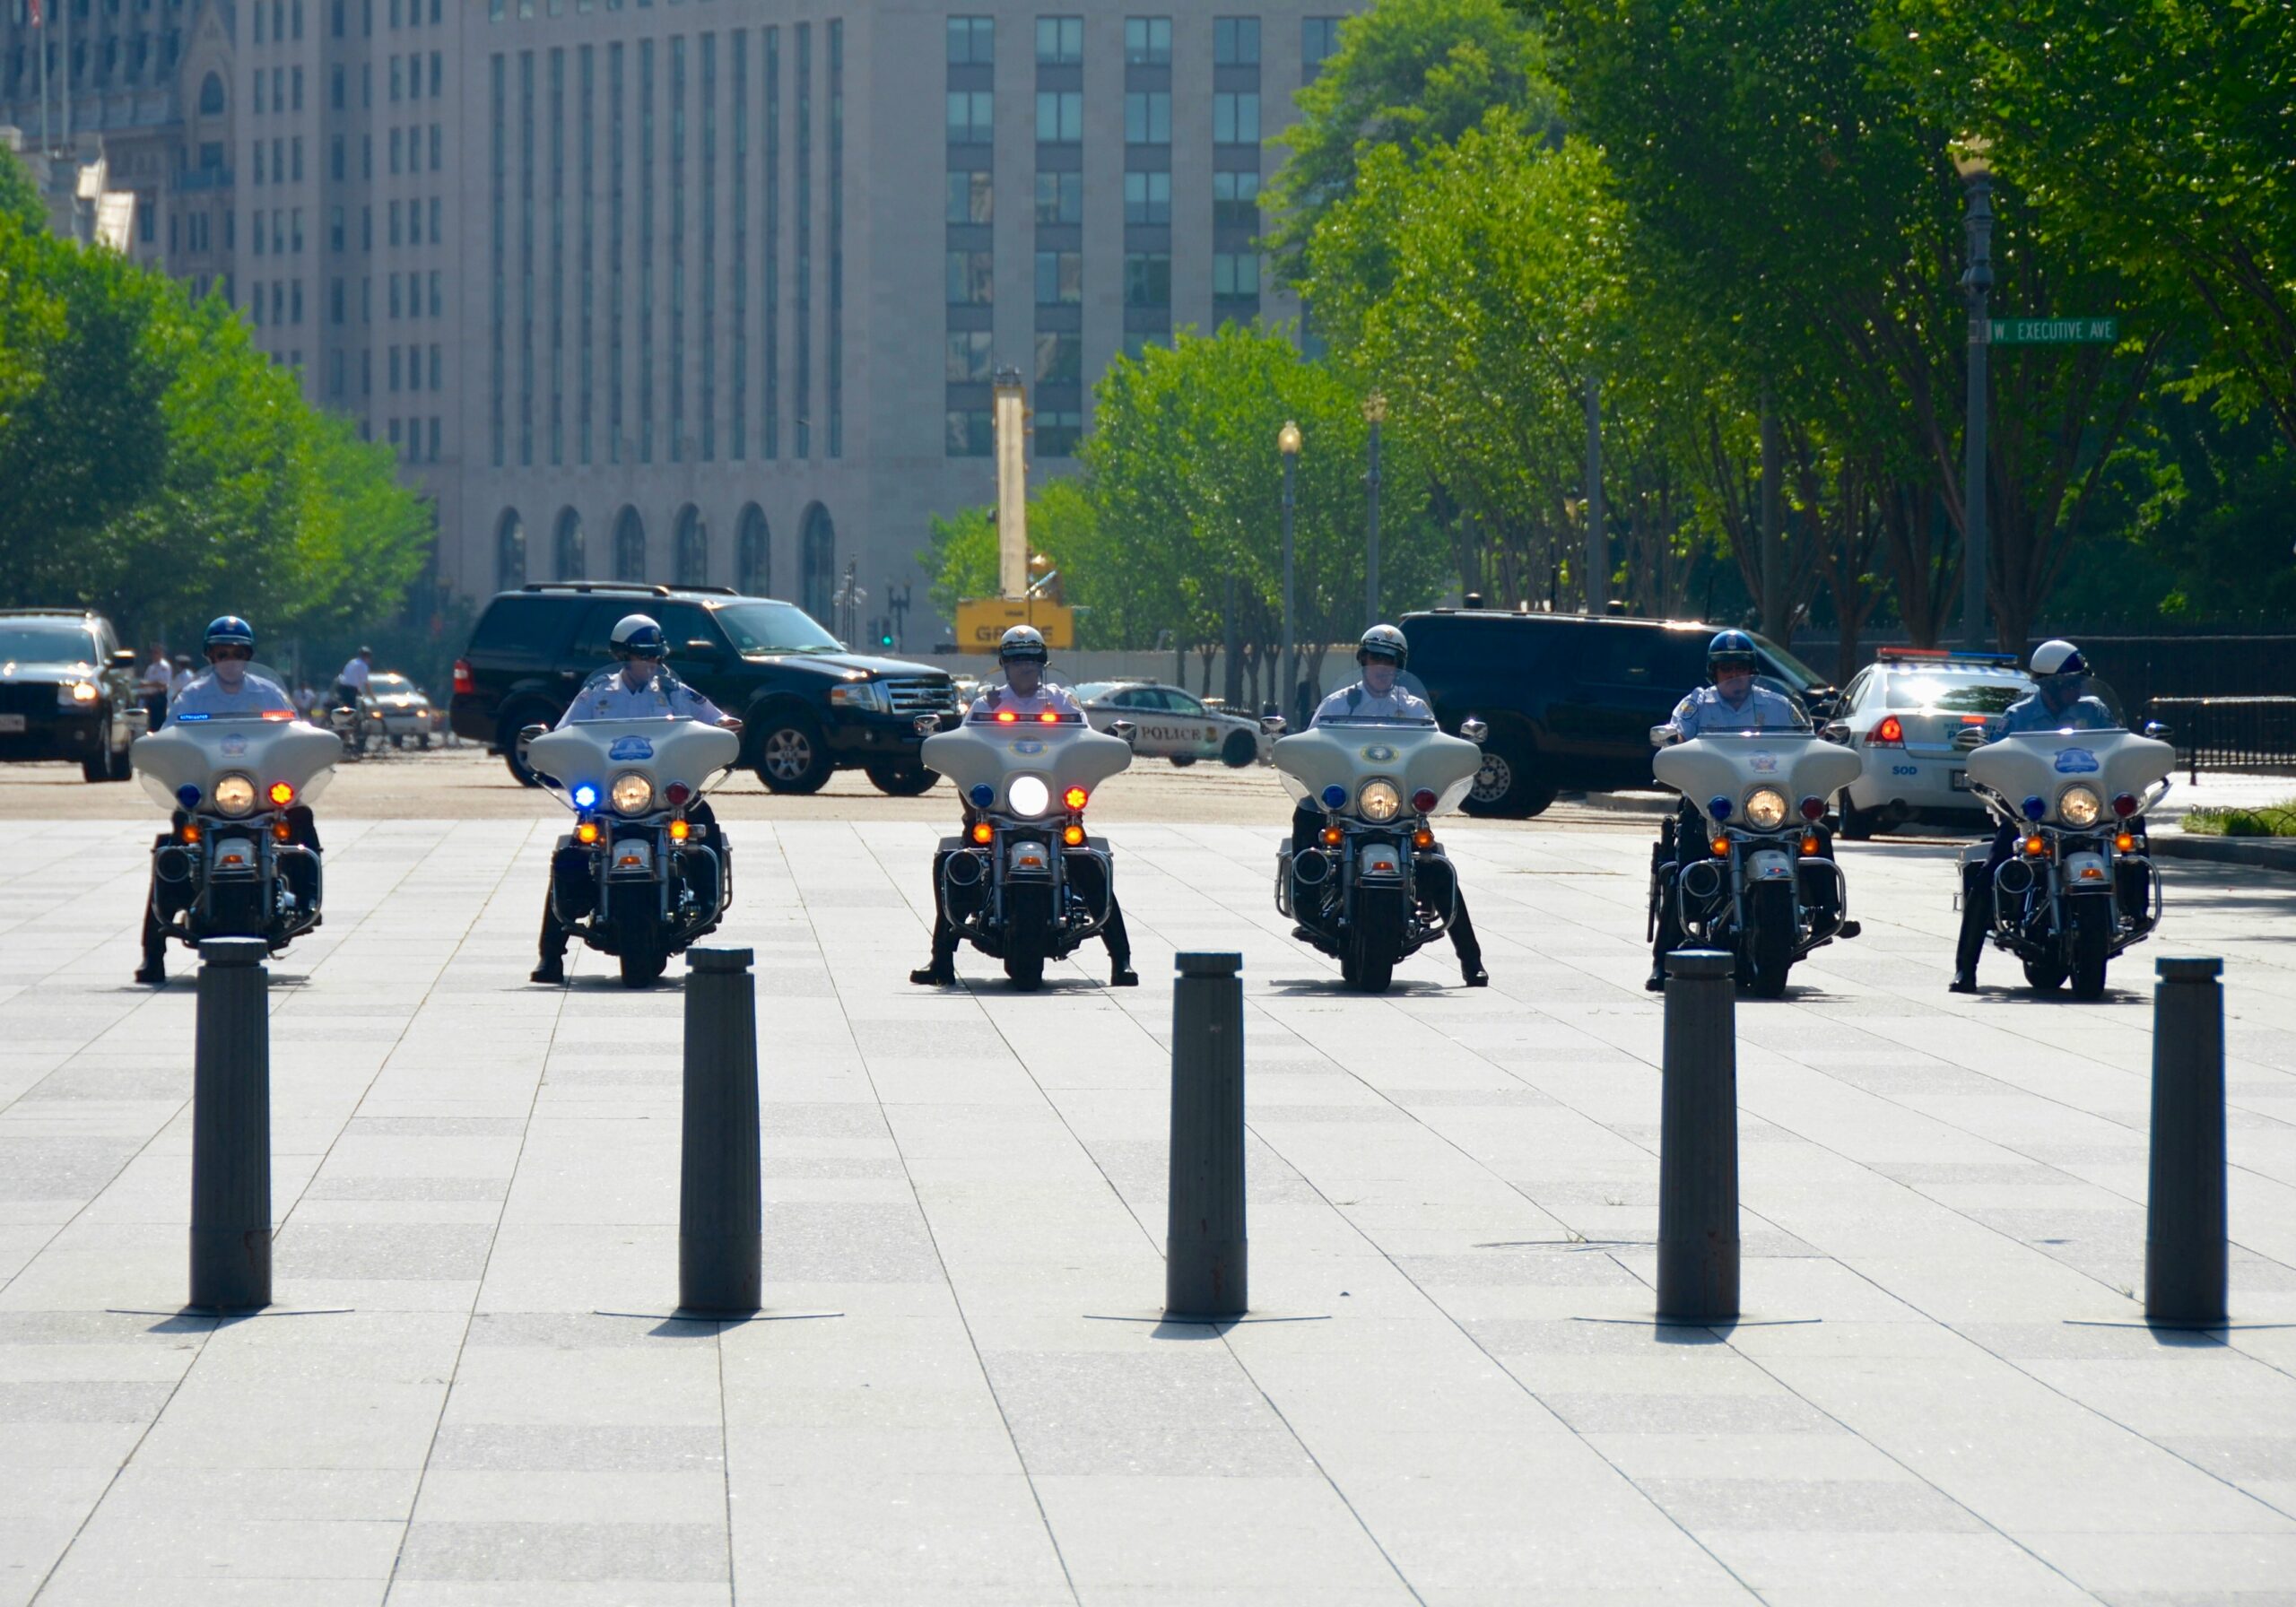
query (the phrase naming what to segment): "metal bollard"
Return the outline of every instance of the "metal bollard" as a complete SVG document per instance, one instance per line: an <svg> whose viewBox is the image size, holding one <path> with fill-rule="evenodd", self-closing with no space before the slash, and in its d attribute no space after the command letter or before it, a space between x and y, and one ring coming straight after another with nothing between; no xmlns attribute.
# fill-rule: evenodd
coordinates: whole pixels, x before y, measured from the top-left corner
<svg viewBox="0 0 2296 1607"><path fill-rule="evenodd" d="M2228 1236L2222 963L2219 958L2161 958L2157 960L2145 1276L2145 1309L2148 1321L2183 1325L2213 1325L2223 1322L2228 1313Z"/></svg>
<svg viewBox="0 0 2296 1607"><path fill-rule="evenodd" d="M1191 952L1176 956L1168 1218L1166 1316L1176 1317L1234 1317L1248 1309L1245 1190L1242 990L1239 953Z"/></svg>
<svg viewBox="0 0 2296 1607"><path fill-rule="evenodd" d="M679 1241L680 1311L712 1315L749 1315L761 1305L761 1185L753 951L747 949L689 950L685 999L680 1238Z"/></svg>
<svg viewBox="0 0 2296 1607"><path fill-rule="evenodd" d="M190 1307L217 1312L250 1311L271 1305L273 1280L267 1020L267 944L259 938L210 939L199 944L189 1246Z"/></svg>
<svg viewBox="0 0 2296 1607"><path fill-rule="evenodd" d="M1682 950L1666 955L1657 1264L1657 1312L1665 1319L1702 1322L1733 1320L1739 1315L1740 1254L1735 1040L1735 958L1726 952Z"/></svg>

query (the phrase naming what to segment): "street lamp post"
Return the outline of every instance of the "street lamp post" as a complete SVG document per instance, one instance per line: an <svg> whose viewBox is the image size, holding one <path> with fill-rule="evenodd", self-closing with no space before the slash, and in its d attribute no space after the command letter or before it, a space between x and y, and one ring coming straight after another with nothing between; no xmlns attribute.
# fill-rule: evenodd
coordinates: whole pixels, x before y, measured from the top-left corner
<svg viewBox="0 0 2296 1607"><path fill-rule="evenodd" d="M1282 522L1283 565L1283 674L1276 698L1279 713L1291 702L1297 682L1295 633L1293 538L1296 465L1302 444L1301 433L1294 421L1287 421L1279 431L1278 445L1283 462Z"/></svg>
<svg viewBox="0 0 2296 1607"><path fill-rule="evenodd" d="M1379 500L1381 480L1381 436L1388 405L1383 394L1375 390L1365 398L1362 410L1369 427L1367 491L1367 514L1366 630L1380 622L1379 546Z"/></svg>
<svg viewBox="0 0 2296 1607"><path fill-rule="evenodd" d="M1961 284L1969 304L1964 482L1965 511L1963 632L1970 650L1986 650L1989 540L1987 511L1989 293L1995 281L1990 254L1992 175L1987 142L1979 137L1965 141L1954 161L1965 187L1968 261Z"/></svg>

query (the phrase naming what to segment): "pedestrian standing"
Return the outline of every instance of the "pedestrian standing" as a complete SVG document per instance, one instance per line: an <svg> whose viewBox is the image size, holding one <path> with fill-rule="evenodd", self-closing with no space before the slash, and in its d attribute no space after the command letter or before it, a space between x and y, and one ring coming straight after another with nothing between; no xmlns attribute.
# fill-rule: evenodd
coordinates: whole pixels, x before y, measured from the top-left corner
<svg viewBox="0 0 2296 1607"><path fill-rule="evenodd" d="M359 708L366 693L371 673L372 648L362 645L340 671L335 694L335 702L337 707Z"/></svg>
<svg viewBox="0 0 2296 1607"><path fill-rule="evenodd" d="M148 714L148 729L158 731L163 725L173 682L173 670L163 646L155 644L151 660L142 673L139 683L139 694Z"/></svg>
<svg viewBox="0 0 2296 1607"><path fill-rule="evenodd" d="M188 687L196 677L191 656L186 653L174 656L174 673L169 683L169 694L170 702Z"/></svg>

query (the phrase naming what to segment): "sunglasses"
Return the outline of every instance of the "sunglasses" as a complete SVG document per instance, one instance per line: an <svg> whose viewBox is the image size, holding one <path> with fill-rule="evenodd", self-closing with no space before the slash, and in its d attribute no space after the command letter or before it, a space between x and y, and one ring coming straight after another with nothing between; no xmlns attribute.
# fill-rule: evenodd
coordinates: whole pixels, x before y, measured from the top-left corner
<svg viewBox="0 0 2296 1607"><path fill-rule="evenodd" d="M252 660L253 656L252 649L245 647L228 646L210 648L207 656L212 663L223 660Z"/></svg>

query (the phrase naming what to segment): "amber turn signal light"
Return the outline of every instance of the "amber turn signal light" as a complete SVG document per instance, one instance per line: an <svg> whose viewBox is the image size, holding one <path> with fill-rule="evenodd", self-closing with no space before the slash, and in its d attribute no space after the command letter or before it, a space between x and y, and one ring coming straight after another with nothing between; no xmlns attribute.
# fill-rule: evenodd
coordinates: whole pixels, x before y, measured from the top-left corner
<svg viewBox="0 0 2296 1607"><path fill-rule="evenodd" d="M181 839L187 844L196 844L201 840L201 829L196 823L187 821L181 829Z"/></svg>
<svg viewBox="0 0 2296 1607"><path fill-rule="evenodd" d="M2044 855L2046 851L2046 843L2044 838L2037 834L2025 838L2023 845L2023 852L2028 856L2037 857Z"/></svg>
<svg viewBox="0 0 2296 1607"><path fill-rule="evenodd" d="M272 822L272 834L276 841L284 842L291 840L291 830L288 822L283 820Z"/></svg>
<svg viewBox="0 0 2296 1607"><path fill-rule="evenodd" d="M1821 846L1819 838L1813 835L1806 835L1802 838L1801 852L1805 856L1814 856L1819 853Z"/></svg>
<svg viewBox="0 0 2296 1607"><path fill-rule="evenodd" d="M2116 837L2115 845L2118 851L2123 854L2130 854L2135 851L2135 840L2133 834L2124 830Z"/></svg>
<svg viewBox="0 0 2296 1607"><path fill-rule="evenodd" d="M599 840L601 833L598 825L592 821L583 821L577 826L576 835L578 841L585 845L594 845Z"/></svg>
<svg viewBox="0 0 2296 1607"><path fill-rule="evenodd" d="M690 823L683 819L672 820L669 828L669 835L673 840L683 842L689 838L691 832Z"/></svg>
<svg viewBox="0 0 2296 1607"><path fill-rule="evenodd" d="M1326 847L1338 847L1344 839L1344 831L1337 826L1327 826L1321 831L1321 840Z"/></svg>
<svg viewBox="0 0 2296 1607"><path fill-rule="evenodd" d="M1426 850L1433 847L1435 840L1431 830L1423 827L1414 831L1413 838L1414 847L1421 850Z"/></svg>
<svg viewBox="0 0 2296 1607"><path fill-rule="evenodd" d="M1084 844L1086 835L1084 830L1080 824L1072 823L1064 828L1063 838L1064 843L1069 847L1079 847Z"/></svg>
<svg viewBox="0 0 2296 1607"><path fill-rule="evenodd" d="M1080 812L1085 808L1088 799L1087 790L1081 786L1072 786L1064 793L1063 801L1065 807L1072 812Z"/></svg>
<svg viewBox="0 0 2296 1607"><path fill-rule="evenodd" d="M269 801L276 807L284 808L293 804L296 792L291 785L283 781L273 783L268 791Z"/></svg>
<svg viewBox="0 0 2296 1607"><path fill-rule="evenodd" d="M1712 856L1718 858L1727 857L1729 847L1727 838L1716 838L1711 841L1710 846Z"/></svg>
<svg viewBox="0 0 2296 1607"><path fill-rule="evenodd" d="M977 844L987 845L993 841L994 834L994 828L988 821L976 822L971 830L972 840Z"/></svg>

